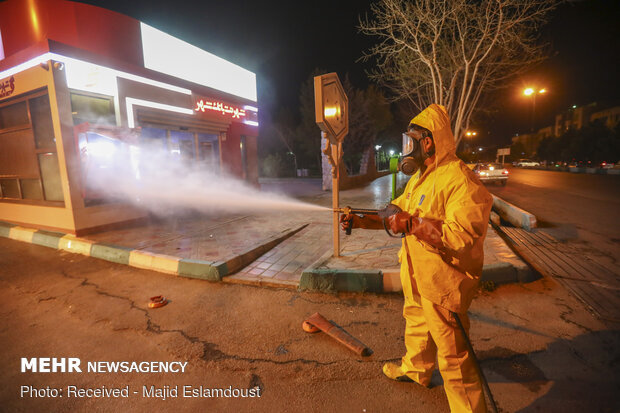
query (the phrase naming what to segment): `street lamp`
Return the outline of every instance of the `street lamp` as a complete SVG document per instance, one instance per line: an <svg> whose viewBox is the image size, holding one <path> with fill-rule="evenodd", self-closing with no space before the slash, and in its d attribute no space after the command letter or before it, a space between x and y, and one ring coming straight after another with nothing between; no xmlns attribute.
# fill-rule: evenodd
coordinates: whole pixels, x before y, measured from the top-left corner
<svg viewBox="0 0 620 413"><path fill-rule="evenodd" d="M377 169L380 170L382 167L382 159L383 157L381 152L378 151L382 148L382 145L377 144L374 148L375 148L375 164Z"/></svg>
<svg viewBox="0 0 620 413"><path fill-rule="evenodd" d="M535 122L535 108L536 96L540 94L541 95L547 93L547 91L545 88L541 88L536 91L537 88L527 87L529 88L524 89L523 91L523 95L529 97L531 97L532 101L532 115L531 128L531 132L534 132Z"/></svg>
<svg viewBox="0 0 620 413"><path fill-rule="evenodd" d="M464 133L464 137L468 138L472 138L478 135L477 134L477 133L478 132L469 130ZM469 143L467 143L464 139L464 151L468 151L469 149Z"/></svg>

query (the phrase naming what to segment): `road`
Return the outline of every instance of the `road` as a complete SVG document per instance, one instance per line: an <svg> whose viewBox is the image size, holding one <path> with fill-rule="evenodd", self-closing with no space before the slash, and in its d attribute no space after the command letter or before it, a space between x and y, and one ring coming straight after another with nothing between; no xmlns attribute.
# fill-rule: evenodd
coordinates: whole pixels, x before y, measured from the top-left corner
<svg viewBox="0 0 620 413"><path fill-rule="evenodd" d="M143 270L0 237L0 349L0 401L3 411L144 411L375 412L388 411L448 412L440 375L433 376L433 389L387 380L380 371L383 362L398 359L404 350L401 295L345 294L331 295L206 282ZM614 380L619 358L620 334L592 317L581 304L553 280L545 278L529 284L502 286L492 291L481 291L470 307L471 337L499 407L506 412L617 411L617 384ZM78 357L84 369L88 361L176 361L188 364L184 373L42 373L20 372L21 357ZM317 311L340 325L375 350L371 357L359 357L321 333L313 335L301 331L301 320ZM184 386L209 388L261 389L261 398L185 398L180 395ZM87 389L130 387L129 398L68 397L68 386ZM21 398L22 385L34 389L57 388L63 390L62 398L34 397L28 388ZM179 395L166 398L145 397L143 387L178 389ZM171 300L164 308L148 309L148 297L162 294Z"/></svg>
<svg viewBox="0 0 620 413"><path fill-rule="evenodd" d="M492 193L532 213L536 216L540 226L557 238L572 244L584 253L598 258L601 263L617 272L617 266L620 261L620 220L617 215L620 210L620 175L604 175L582 174L515 168L511 168L508 184L504 187L492 184L487 186Z"/></svg>

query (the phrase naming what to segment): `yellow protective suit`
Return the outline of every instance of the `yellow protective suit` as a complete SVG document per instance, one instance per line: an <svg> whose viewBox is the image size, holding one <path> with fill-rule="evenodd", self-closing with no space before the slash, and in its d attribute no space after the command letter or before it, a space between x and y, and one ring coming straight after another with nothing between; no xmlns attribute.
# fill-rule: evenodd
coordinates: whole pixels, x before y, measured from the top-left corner
<svg viewBox="0 0 620 413"><path fill-rule="evenodd" d="M447 113L442 106L432 104L410 122L428 129L432 132L435 145L435 160L422 175L419 171L409 181L403 194L391 202L412 215L418 211L420 217L441 221L442 239L443 246L438 249L412 235L407 236L399 253L400 273L405 299L403 314L406 320L405 341L407 352L402 361L400 372L422 385L429 385L436 356L449 403L452 412L487 412L481 384L470 355L466 349L462 335L451 313L458 313L465 328L469 329L469 321L466 313L476 291L483 264L483 245L486 234L492 202L492 197L470 169L455 155L455 144Z"/></svg>

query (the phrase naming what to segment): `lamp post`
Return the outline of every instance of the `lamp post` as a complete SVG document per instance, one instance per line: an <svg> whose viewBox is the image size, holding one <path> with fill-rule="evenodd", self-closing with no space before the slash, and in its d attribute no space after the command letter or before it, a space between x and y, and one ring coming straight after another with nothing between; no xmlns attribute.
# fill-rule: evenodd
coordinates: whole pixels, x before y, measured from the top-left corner
<svg viewBox="0 0 620 413"><path fill-rule="evenodd" d="M471 139L478 135L476 131L474 131L469 130L464 133L464 137ZM470 143L464 143L464 150L467 151L468 151Z"/></svg>
<svg viewBox="0 0 620 413"><path fill-rule="evenodd" d="M531 132L534 132L535 126L535 110L536 106L535 104L536 100L536 96L540 94L544 94L547 92L545 88L541 88L536 91L537 88L536 88L529 87L523 90L523 96L531 97L532 101L532 113L531 128Z"/></svg>

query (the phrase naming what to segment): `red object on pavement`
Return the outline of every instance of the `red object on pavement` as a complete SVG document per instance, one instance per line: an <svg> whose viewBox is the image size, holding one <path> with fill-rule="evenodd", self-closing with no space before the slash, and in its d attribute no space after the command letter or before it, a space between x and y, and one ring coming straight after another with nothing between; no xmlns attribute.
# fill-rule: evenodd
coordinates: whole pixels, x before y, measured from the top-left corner
<svg viewBox="0 0 620 413"><path fill-rule="evenodd" d="M166 298L160 295L159 296L155 296L150 298L150 300L149 305L148 303L149 308L157 308L165 306L168 302Z"/></svg>

